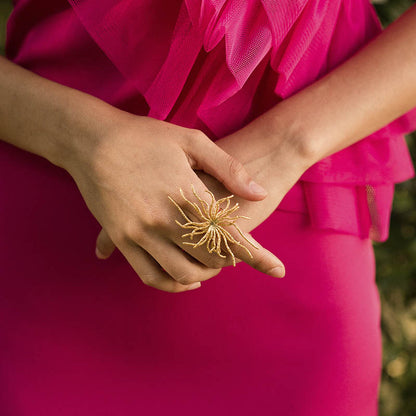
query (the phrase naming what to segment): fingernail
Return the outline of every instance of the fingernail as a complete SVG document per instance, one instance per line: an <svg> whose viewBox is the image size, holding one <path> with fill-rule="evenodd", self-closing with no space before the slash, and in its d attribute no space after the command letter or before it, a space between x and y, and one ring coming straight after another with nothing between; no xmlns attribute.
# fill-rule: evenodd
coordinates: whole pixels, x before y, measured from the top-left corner
<svg viewBox="0 0 416 416"><path fill-rule="evenodd" d="M97 247L96 246L95 252L96 256L100 259L105 259L105 256L101 253Z"/></svg>
<svg viewBox="0 0 416 416"><path fill-rule="evenodd" d="M281 266L277 266L273 268L267 273L273 277L282 278L285 276L285 269Z"/></svg>
<svg viewBox="0 0 416 416"><path fill-rule="evenodd" d="M255 182L253 181L252 180L249 184L249 188L253 193L260 194L267 194L267 191L261 186Z"/></svg>
<svg viewBox="0 0 416 416"><path fill-rule="evenodd" d="M199 282L195 282L197 283L194 283L188 286L188 290L191 290L201 287L201 283Z"/></svg>

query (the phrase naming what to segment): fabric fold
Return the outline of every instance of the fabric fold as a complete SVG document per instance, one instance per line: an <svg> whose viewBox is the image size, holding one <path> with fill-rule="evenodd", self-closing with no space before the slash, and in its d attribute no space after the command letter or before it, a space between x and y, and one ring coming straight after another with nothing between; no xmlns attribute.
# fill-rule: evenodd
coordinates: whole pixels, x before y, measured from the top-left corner
<svg viewBox="0 0 416 416"><path fill-rule="evenodd" d="M311 226L323 230L333 230L344 233L356 235L362 238L369 238L375 241L382 242L387 240L389 235L390 217L394 193L394 184L390 183L375 185L349 185L307 182L300 180L294 185L281 202L278 209L301 213L308 215Z"/></svg>
<svg viewBox="0 0 416 416"><path fill-rule="evenodd" d="M68 0L87 31L123 76L130 81L145 99L149 107L148 116L203 130L214 141L239 129L283 99L287 98L316 80L344 61L381 32L382 28L373 7L368 0L331 1L321 0L246 1L240 0L179 0L167 2L160 0L99 0ZM321 228L332 228L380 240L387 239L394 184L412 178L415 173L404 135L416 128L416 108L364 139L318 162L305 172L300 181L305 204L313 224ZM264 100L258 93L263 88Z"/></svg>

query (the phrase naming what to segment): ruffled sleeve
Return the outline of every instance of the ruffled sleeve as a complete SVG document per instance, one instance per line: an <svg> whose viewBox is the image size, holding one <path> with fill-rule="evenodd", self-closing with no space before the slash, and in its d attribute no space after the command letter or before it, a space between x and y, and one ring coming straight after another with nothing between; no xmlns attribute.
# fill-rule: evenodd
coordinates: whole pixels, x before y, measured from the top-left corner
<svg viewBox="0 0 416 416"><path fill-rule="evenodd" d="M299 91L343 62L383 29L369 0L265 0L253 1L231 0L123 0L69 0L80 20L96 43L120 72L146 100L149 109L148 116L203 130L213 141L239 129L280 101ZM324 229L332 229L381 241L387 240L394 184L412 178L415 173L404 135L416 128L416 108L370 136L320 161L308 169L278 208L308 212L313 226Z"/></svg>

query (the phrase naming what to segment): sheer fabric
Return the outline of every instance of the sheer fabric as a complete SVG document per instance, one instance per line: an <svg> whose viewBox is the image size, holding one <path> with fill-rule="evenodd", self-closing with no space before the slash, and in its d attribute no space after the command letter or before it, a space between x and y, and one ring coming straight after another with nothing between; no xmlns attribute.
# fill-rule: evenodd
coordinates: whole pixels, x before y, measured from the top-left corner
<svg viewBox="0 0 416 416"><path fill-rule="evenodd" d="M278 280L262 274L245 263L223 269L221 275L204 282L199 290L173 295L139 283L137 274L118 249L104 262L94 256L95 241L101 227L88 210L70 174L40 157L0 141L0 266L1 322L0 407L4 416L146 415L305 415L376 416L382 361L380 302L376 283L373 246L368 238L356 238L371 232L380 239L386 231L394 183L414 174L401 133L410 129L413 119L410 113L381 132L313 166L289 192L277 209L252 232L254 238L276 254L286 266L286 277ZM214 140L238 128L336 65L380 30L371 8L364 1L298 2L294 1L264 2L138 1L99 1L68 4L67 0L17 0L8 26L7 55L13 61L45 77L96 96L124 110L141 115L147 115L203 130ZM371 201L372 192L369 185L378 192Z"/></svg>
<svg viewBox="0 0 416 416"><path fill-rule="evenodd" d="M88 92L135 113L149 116L181 125L201 129L214 141L239 129L283 99L287 98L337 66L383 30L369 0L284 0L280 1L210 0L69 0L73 10L64 2L43 0L46 12L38 11L24 37L15 33L15 27L21 16L28 15L35 2L27 0L18 0L9 25L8 55L11 59L47 77ZM320 161L307 170L281 203L278 208L308 213L314 227L331 229L383 241L387 240L394 184L411 178L415 174L404 135L416 128L416 108L378 131L351 146ZM84 56L85 48L79 40L82 36L76 18L91 37L88 49L91 58ZM81 67L85 77L84 81L75 78L74 66ZM59 56L60 66L51 66L44 63ZM98 55L100 64L88 61ZM98 79L109 84L105 87ZM56 39L51 42L51 32Z"/></svg>

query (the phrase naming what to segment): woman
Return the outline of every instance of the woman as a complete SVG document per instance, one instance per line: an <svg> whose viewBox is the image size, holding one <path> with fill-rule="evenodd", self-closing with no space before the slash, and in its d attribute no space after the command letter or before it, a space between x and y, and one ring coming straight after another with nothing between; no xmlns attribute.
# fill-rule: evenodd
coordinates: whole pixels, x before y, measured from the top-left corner
<svg viewBox="0 0 416 416"><path fill-rule="evenodd" d="M138 0L17 0L8 25L7 58L0 61L1 211L2 383L2 415L177 415L376 415L381 365L380 303L377 289L372 241L386 240L394 184L415 176L403 134L414 129L416 98L415 51L416 9L412 8L383 33L374 11L367 0L310 1ZM201 220L181 196L198 203L190 185L209 203L208 189L219 199L235 193L231 203L240 203L236 214L251 217L235 221L254 248L231 226L226 229L245 247L229 245L240 262L233 268L231 256L222 245L224 259L204 246L184 245L184 219L168 195L195 221ZM258 194L248 186L253 179L261 187ZM96 238L97 257L92 255Z"/></svg>

